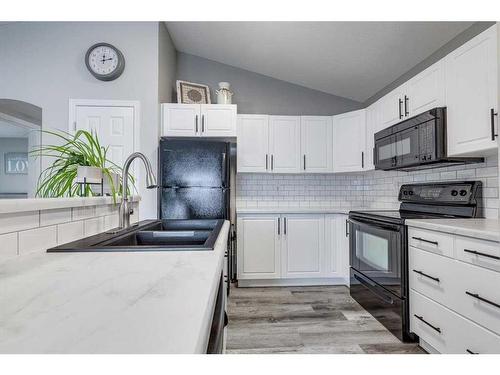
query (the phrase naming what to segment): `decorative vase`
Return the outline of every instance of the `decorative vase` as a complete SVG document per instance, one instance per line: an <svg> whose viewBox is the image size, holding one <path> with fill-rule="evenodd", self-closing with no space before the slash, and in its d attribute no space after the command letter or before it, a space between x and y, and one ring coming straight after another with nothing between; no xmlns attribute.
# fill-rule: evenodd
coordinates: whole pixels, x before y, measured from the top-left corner
<svg viewBox="0 0 500 375"><path fill-rule="evenodd" d="M217 96L217 103L220 104L232 104L232 98L233 92L230 91L230 84L227 82L219 82L219 88L216 92Z"/></svg>

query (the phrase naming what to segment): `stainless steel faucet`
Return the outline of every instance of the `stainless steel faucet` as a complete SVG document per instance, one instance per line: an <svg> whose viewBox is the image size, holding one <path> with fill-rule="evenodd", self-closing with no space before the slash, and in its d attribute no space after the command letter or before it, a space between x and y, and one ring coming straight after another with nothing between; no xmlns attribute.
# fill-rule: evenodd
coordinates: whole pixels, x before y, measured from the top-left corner
<svg viewBox="0 0 500 375"><path fill-rule="evenodd" d="M122 201L120 206L119 217L119 225L120 229L124 229L130 227L130 216L133 211L129 206L129 198L127 194L128 188L128 181L129 169L132 162L137 158L141 159L144 163L146 171L146 186L148 189L157 188L157 183L156 178L153 172L150 162L144 154L137 152L130 155L126 160L123 167L122 174Z"/></svg>

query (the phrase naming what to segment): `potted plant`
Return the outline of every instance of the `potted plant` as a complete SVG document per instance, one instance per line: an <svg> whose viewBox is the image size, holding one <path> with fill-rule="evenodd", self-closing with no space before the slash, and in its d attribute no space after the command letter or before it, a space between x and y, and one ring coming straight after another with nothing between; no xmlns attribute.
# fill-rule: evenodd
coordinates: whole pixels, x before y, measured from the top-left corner
<svg viewBox="0 0 500 375"><path fill-rule="evenodd" d="M74 135L63 131L49 131L45 130L44 133L54 136L61 141L59 145L42 145L38 148L31 151L34 155L54 158L54 162L40 174L37 186L36 197L51 197L78 196L81 191L81 185L85 180L89 183L99 183L103 180L109 194L113 197L115 202L121 186L120 178L122 169L106 157L108 148L101 146L96 133L83 130L76 131ZM95 194L89 184L83 184L83 196L91 196Z"/></svg>

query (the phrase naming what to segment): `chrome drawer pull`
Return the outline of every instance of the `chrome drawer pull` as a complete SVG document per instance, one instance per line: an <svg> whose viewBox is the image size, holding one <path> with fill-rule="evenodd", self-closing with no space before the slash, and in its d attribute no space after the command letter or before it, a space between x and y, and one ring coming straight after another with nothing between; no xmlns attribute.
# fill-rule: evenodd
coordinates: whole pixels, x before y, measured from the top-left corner
<svg viewBox="0 0 500 375"><path fill-rule="evenodd" d="M439 283L440 281L440 279L436 277L434 277L424 273L424 272L417 270L413 269L413 273L414 272L428 278L433 280Z"/></svg>
<svg viewBox="0 0 500 375"><path fill-rule="evenodd" d="M496 307L499 308L500 308L500 305L494 302L488 300L482 297L478 294L477 293L473 293L466 291L465 293L470 296L475 298L481 301Z"/></svg>
<svg viewBox="0 0 500 375"><path fill-rule="evenodd" d="M438 242L436 241L432 241L428 240L418 237L412 237L413 239L421 241L432 244L438 246Z"/></svg>
<svg viewBox="0 0 500 375"><path fill-rule="evenodd" d="M490 258L498 260L500 260L500 257L492 255L479 252L474 250L465 249L462 251L473 254Z"/></svg>
<svg viewBox="0 0 500 375"><path fill-rule="evenodd" d="M441 329L438 327L436 327L425 320L424 319L422 316L417 316L419 315L414 314L414 316L425 324L427 325L436 331L440 333L441 333Z"/></svg>
<svg viewBox="0 0 500 375"><path fill-rule="evenodd" d="M466 352L469 354L479 354L479 353L471 351L470 349L466 349Z"/></svg>

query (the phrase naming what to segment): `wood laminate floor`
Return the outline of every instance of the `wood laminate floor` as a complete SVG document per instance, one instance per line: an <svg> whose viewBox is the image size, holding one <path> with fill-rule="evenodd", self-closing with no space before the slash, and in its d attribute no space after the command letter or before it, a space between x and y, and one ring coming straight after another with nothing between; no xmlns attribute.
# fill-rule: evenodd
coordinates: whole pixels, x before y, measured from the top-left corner
<svg viewBox="0 0 500 375"><path fill-rule="evenodd" d="M228 306L229 323L228 328L227 353L327 353L331 354L372 353L394 354L399 353L409 354L424 353L416 344L403 344L356 302L349 294L348 288L344 286L310 287L231 288Z"/></svg>

